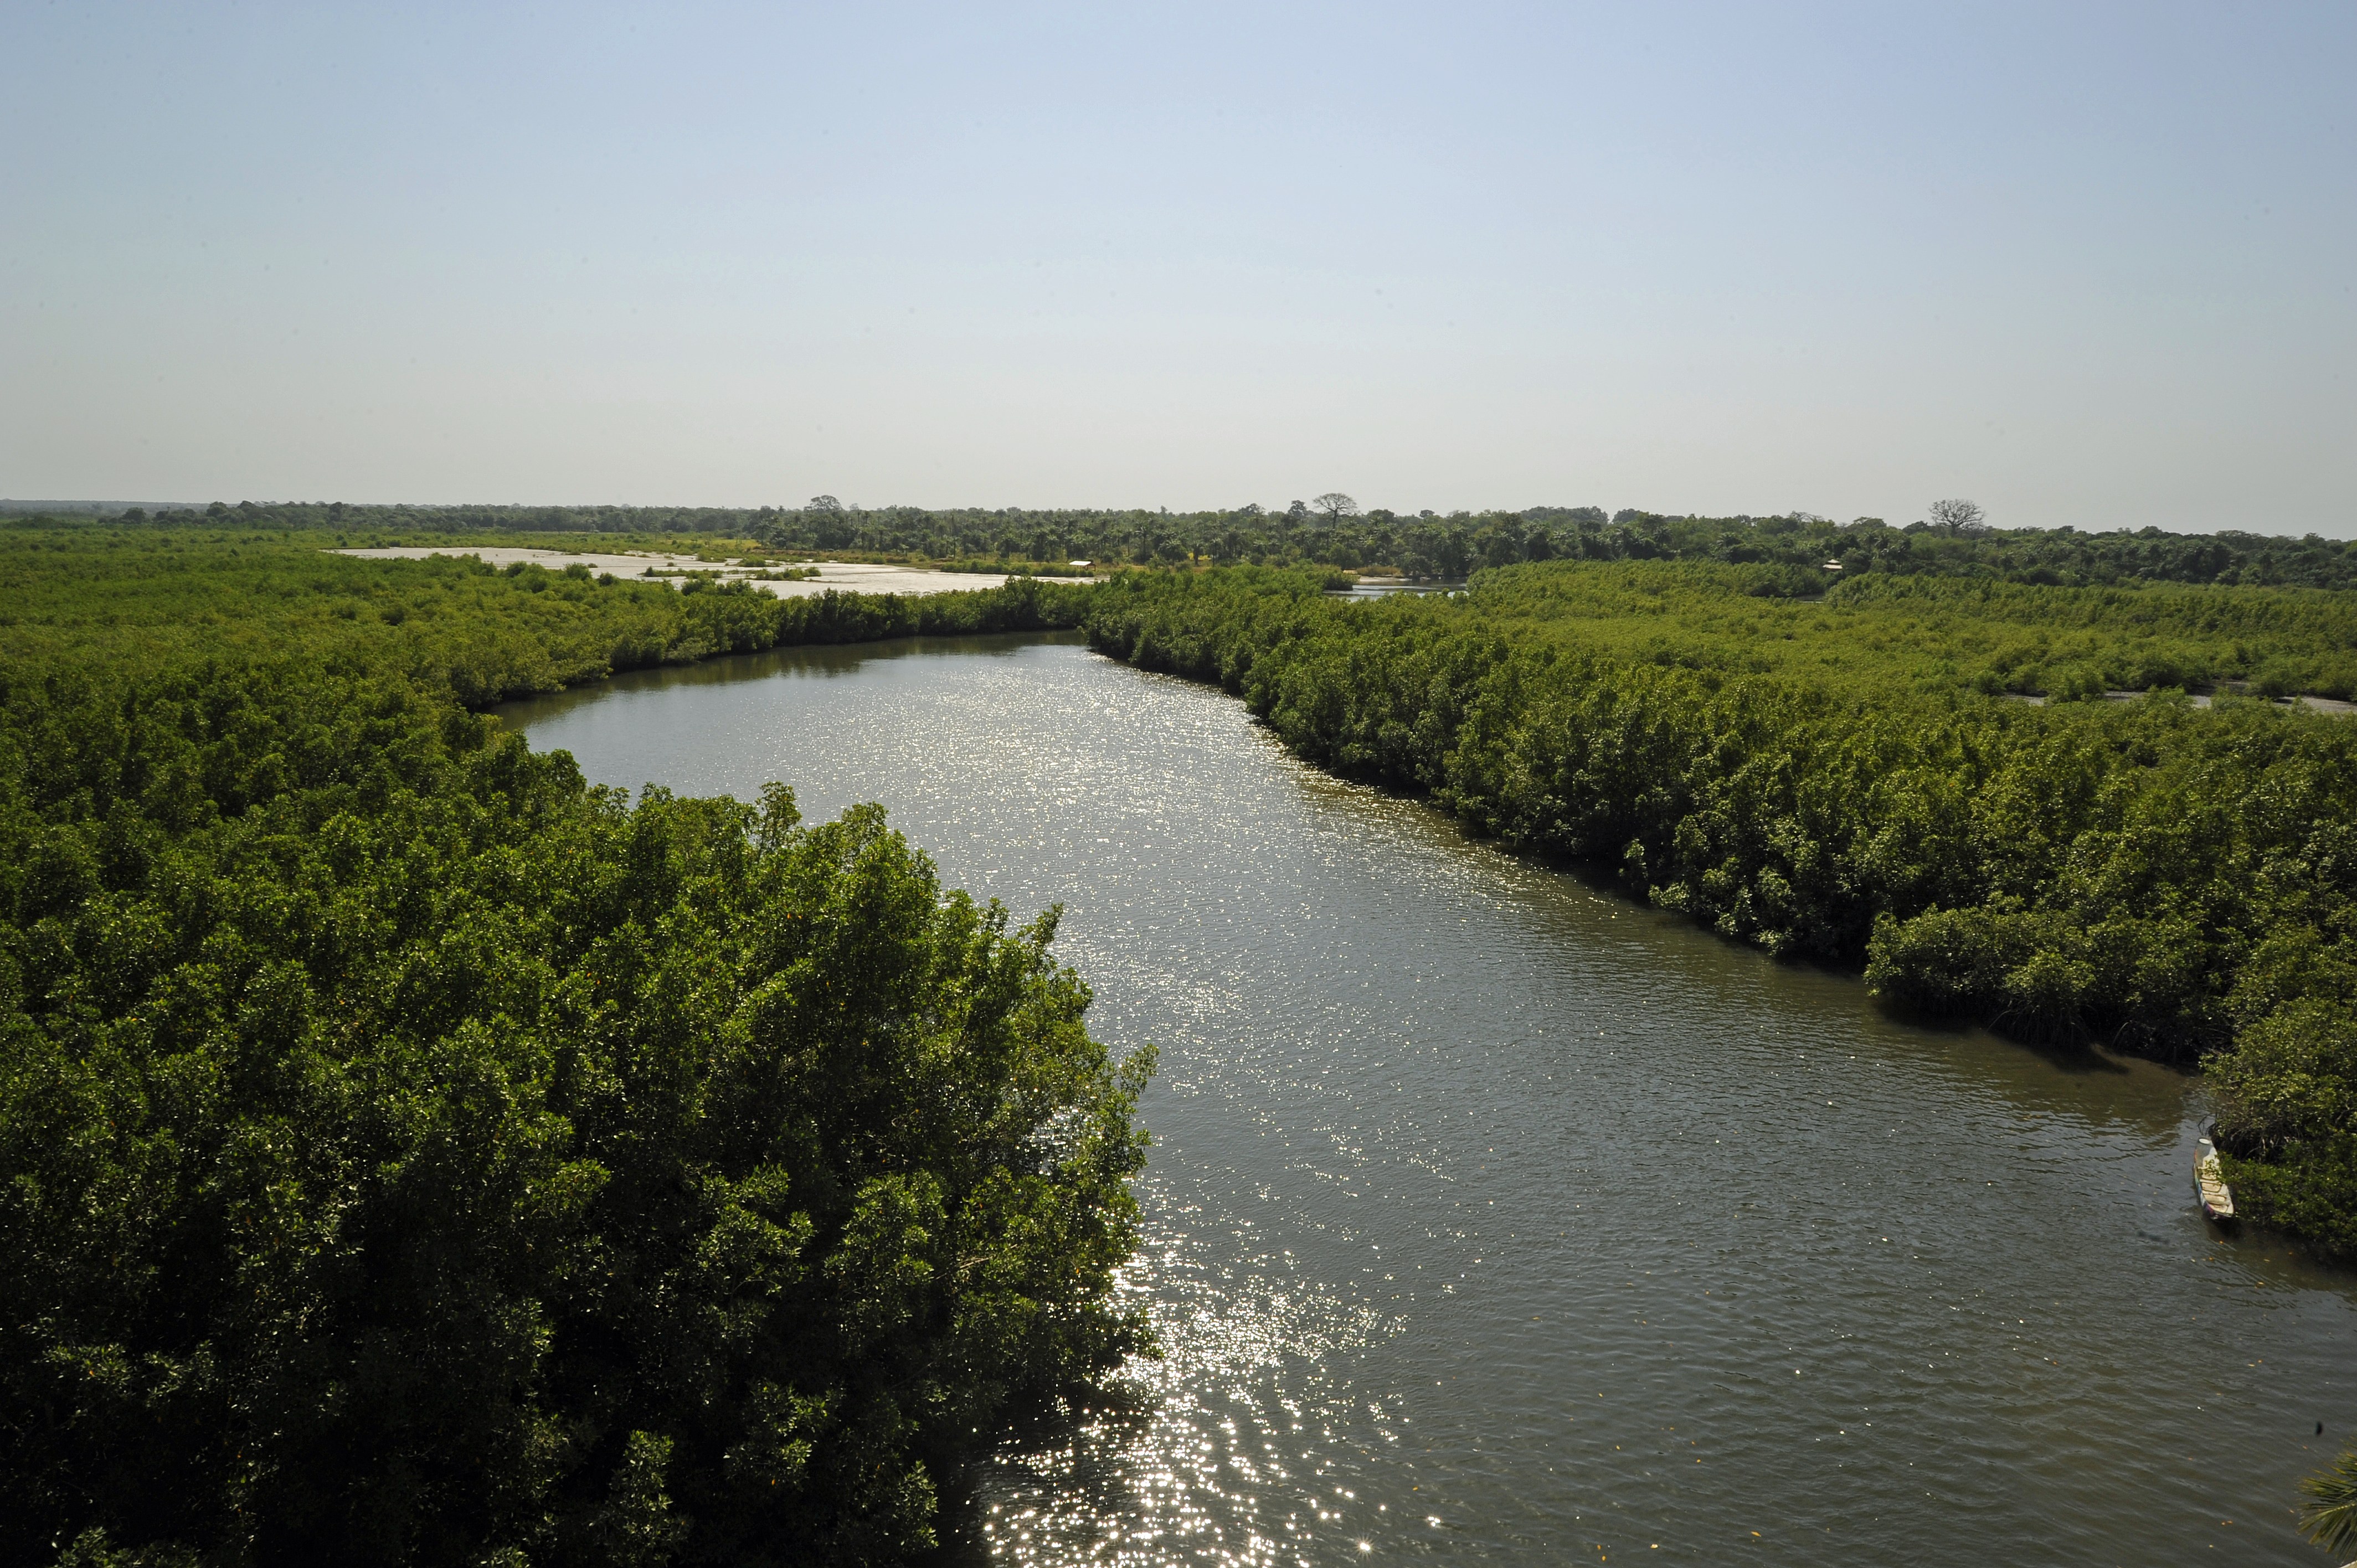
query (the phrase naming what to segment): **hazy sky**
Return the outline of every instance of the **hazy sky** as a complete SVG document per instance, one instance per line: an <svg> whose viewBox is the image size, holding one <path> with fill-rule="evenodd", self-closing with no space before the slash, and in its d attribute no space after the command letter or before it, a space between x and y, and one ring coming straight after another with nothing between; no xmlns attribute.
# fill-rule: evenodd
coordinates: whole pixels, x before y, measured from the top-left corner
<svg viewBox="0 0 2357 1568"><path fill-rule="evenodd" d="M1916 518L1938 496L1976 498L1997 523L2357 532L2357 5L1443 5L664 7L0 4L0 496L155 499L795 503L822 489L869 505L1273 505L1334 488L1392 509L1576 504Z"/></svg>

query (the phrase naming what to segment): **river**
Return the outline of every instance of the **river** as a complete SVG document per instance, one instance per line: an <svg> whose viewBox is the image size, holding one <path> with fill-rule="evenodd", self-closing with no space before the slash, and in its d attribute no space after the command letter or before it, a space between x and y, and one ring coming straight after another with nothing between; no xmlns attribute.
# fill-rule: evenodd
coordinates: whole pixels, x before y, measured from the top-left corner
<svg viewBox="0 0 2357 1568"><path fill-rule="evenodd" d="M2144 1061L2048 1057L1974 1031L1913 1027L1880 1015L1855 977L1776 962L1598 886L1472 842L1429 807L1332 779L1296 761L1220 692L1137 671L1064 640L974 639L777 652L632 676L502 710L537 747L570 749L594 781L748 797L768 779L792 783L810 818L874 799L956 885L1028 914L1062 901L1061 954L1095 988L1092 1030L1117 1049L1153 1040L1163 1067L1143 1106L1157 1143L1140 1186L1147 1240L1126 1286L1147 1303L1168 1358L1136 1369L1135 1401L1001 1445L960 1511L966 1555L1006 1563L1335 1563L1368 1561L1987 1564L2325 1563L2293 1528L2298 1483L2352 1437L2357 1280L2317 1270L2266 1238L2221 1238L2192 1209L2189 1177L2201 1107L2198 1082Z"/></svg>

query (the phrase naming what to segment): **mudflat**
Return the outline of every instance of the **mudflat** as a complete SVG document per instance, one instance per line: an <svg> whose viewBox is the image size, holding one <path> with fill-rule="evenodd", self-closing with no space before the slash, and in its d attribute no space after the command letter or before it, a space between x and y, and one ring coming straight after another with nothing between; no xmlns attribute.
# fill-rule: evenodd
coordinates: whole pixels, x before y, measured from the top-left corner
<svg viewBox="0 0 2357 1568"><path fill-rule="evenodd" d="M497 568L528 562L556 571L576 564L624 578L682 572L716 573L723 581L746 580L756 588L780 597L816 596L829 591L911 595L995 588L1006 581L1004 574L955 572L880 564L815 562L818 577L795 581L764 580L758 575L772 567L705 562L694 556L661 553L587 553L523 547L468 546L387 546L346 548L335 553L374 559L423 559L433 555L474 556ZM677 583L689 579L657 577Z"/></svg>

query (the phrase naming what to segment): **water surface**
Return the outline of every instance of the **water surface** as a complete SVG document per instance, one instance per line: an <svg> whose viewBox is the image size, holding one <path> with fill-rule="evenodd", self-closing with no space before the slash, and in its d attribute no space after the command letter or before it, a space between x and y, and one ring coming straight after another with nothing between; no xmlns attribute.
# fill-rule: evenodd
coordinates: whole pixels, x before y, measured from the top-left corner
<svg viewBox="0 0 2357 1568"><path fill-rule="evenodd" d="M538 746L569 748L593 780L750 796L769 779L793 783L810 817L876 799L958 884L1028 914L1063 902L1062 953L1097 991L1092 1027L1114 1047L1159 1043L1164 1072L1147 1096L1146 1245L1131 1276L1169 1352L1137 1373L1143 1398L1049 1439L1010 1439L978 1478L968 1526L974 1553L1013 1563L1333 1563L1377 1558L1498 1563L2326 1563L2293 1530L2296 1487L2357 1428L2349 1373L2357 1289L2263 1240L2222 1240L2193 1213L2189 1183L2199 1086L2147 1062L2052 1059L1973 1031L1924 1030L1880 1016L1854 978L1783 964L1467 838L1428 808L1334 780L1295 762L1222 693L1114 664L1068 642L979 638L778 653L646 673L505 710Z"/></svg>

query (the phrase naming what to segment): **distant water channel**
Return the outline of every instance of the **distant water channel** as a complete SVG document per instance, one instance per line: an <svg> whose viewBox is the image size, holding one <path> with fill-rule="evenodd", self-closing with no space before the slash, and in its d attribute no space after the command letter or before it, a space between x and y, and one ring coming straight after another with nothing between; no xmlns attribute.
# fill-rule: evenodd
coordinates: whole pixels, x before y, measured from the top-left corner
<svg viewBox="0 0 2357 1568"><path fill-rule="evenodd" d="M1008 1439L963 1510L969 1555L1012 1563L1337 1563L1370 1561L1988 1564L2326 1563L2293 1530L2297 1482L2353 1435L2357 1281L2305 1267L2275 1243L2219 1239L2193 1212L2189 1184L2200 1090L2190 1079L2140 1061L2057 1061L1979 1034L1908 1027L1878 1015L1856 979L1775 963L1603 890L1471 842L1429 808L1333 780L1293 761L1224 694L1109 662L1070 642L986 639L782 652L624 679L506 710L537 746L569 748L593 780L750 796L767 779L791 781L812 818L873 799L961 885L1028 914L1063 901L1062 952L1097 991L1092 1028L1115 1047L1158 1042L1164 1074L1147 1095L1146 1245L1131 1278L1168 1348L1135 1407L1047 1439Z"/></svg>

